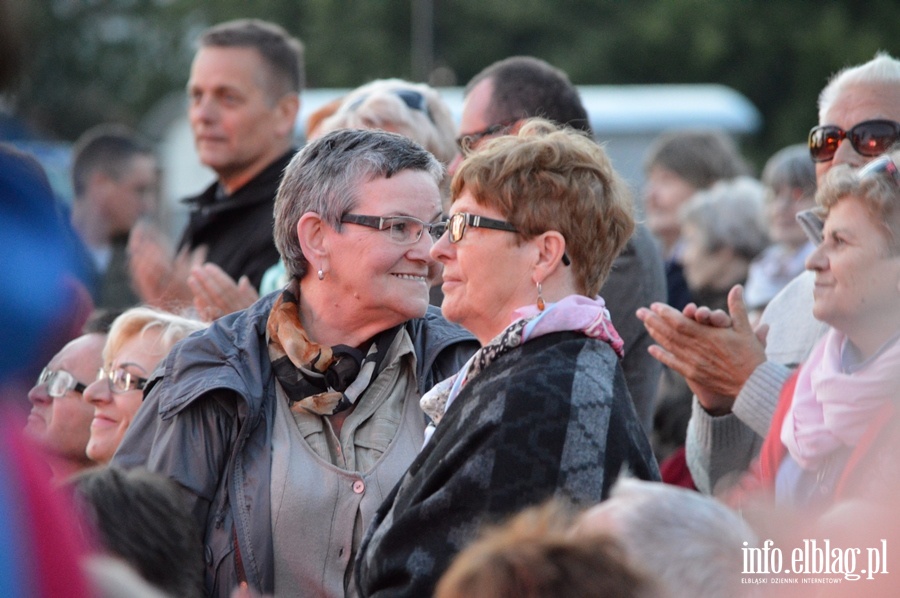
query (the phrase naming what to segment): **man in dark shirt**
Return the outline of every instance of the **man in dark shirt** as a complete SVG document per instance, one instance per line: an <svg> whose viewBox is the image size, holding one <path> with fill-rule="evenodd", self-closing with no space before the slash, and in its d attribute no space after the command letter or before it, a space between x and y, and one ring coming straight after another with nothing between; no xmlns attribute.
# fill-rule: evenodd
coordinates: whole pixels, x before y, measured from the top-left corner
<svg viewBox="0 0 900 598"><path fill-rule="evenodd" d="M132 273L137 290L145 302L165 307L184 306L191 302L192 295L187 283L190 268L205 261L214 263L236 280L245 277L253 287L258 287L264 271L279 259L272 237L274 197L283 171L293 152L291 145L294 124L299 108L299 93L303 83L302 45L279 26L257 20L237 20L214 26L201 36L199 49L194 59L188 84L189 118L197 151L202 163L217 172L217 181L199 195L185 200L191 208L190 220L178 246L178 255L172 257L155 231L140 227L131 237Z"/></svg>

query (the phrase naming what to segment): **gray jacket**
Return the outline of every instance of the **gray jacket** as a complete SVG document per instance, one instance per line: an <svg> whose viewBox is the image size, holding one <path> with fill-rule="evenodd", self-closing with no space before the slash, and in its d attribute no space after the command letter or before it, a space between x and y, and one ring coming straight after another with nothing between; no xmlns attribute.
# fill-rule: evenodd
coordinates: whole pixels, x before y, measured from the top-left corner
<svg viewBox="0 0 900 598"><path fill-rule="evenodd" d="M218 320L208 329L194 335L175 346L145 391L145 399L112 462L126 468L141 466L164 474L185 488L196 520L202 525L206 567L206 590L209 595L228 596L239 581L246 580L252 588L265 594L274 592L273 548L271 539L270 454L275 408L275 385L265 341L266 322L277 293L270 294L245 310ZM467 331L444 320L437 309L431 307L425 317L406 324L417 354L417 383L420 394L459 369L479 345Z"/></svg>

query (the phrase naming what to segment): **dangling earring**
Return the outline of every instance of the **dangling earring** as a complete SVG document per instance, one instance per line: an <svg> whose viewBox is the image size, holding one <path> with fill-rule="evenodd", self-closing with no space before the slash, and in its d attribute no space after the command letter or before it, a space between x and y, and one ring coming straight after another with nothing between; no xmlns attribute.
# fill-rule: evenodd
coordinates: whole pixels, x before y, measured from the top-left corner
<svg viewBox="0 0 900 598"><path fill-rule="evenodd" d="M320 280L324 280L325 276L325 274L322 268L319 268L317 272L318 279Z"/></svg>
<svg viewBox="0 0 900 598"><path fill-rule="evenodd" d="M538 310L542 312L545 308L545 303L542 296L542 285L539 281L537 284L537 290L538 296L536 305Z"/></svg>

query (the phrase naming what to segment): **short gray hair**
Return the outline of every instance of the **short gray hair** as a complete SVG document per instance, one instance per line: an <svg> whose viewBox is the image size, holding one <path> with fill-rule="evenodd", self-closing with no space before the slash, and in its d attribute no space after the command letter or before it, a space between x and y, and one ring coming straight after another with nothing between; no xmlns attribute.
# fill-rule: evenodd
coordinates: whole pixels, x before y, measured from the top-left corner
<svg viewBox="0 0 900 598"><path fill-rule="evenodd" d="M344 129L335 131L312 141L293 157L286 169L276 196L274 214L274 239L289 275L301 279L307 274L308 262L302 252L297 233L297 224L301 216L309 212L317 213L329 226L340 232L342 216L351 211L359 202L358 192L361 185L378 178L388 178L404 170L422 171L431 176L438 186L444 176L444 167L428 152L418 144L404 136L377 130Z"/></svg>
<svg viewBox="0 0 900 598"><path fill-rule="evenodd" d="M731 247L736 254L750 261L769 245L764 215L765 189L763 185L751 177L738 177L734 179L720 181L708 189L696 193L682 209L680 215L682 225L688 223L696 226L705 237L707 249L711 251L724 247Z"/></svg>
<svg viewBox="0 0 900 598"><path fill-rule="evenodd" d="M648 482L631 479L620 479L613 488L610 499L586 512L576 528L578 534L598 533L597 528L589 522L593 513L609 514L610 528L602 531L611 532L624 546L631 562L655 576L672 595L696 598L754 595L741 582L743 547L756 547L757 538L750 526L736 513L715 499L696 492L657 482Z"/></svg>
<svg viewBox="0 0 900 598"><path fill-rule="evenodd" d="M817 185L815 166L810 156L808 144L795 144L784 148L773 154L765 164L761 178L763 184L773 190L785 188L802 190L804 196L814 197Z"/></svg>
<svg viewBox="0 0 900 598"><path fill-rule="evenodd" d="M824 122L824 116L837 96L849 85L862 84L893 84L900 87L900 61L885 52L878 52L873 59L863 64L845 68L834 74L820 94L818 99L820 124Z"/></svg>

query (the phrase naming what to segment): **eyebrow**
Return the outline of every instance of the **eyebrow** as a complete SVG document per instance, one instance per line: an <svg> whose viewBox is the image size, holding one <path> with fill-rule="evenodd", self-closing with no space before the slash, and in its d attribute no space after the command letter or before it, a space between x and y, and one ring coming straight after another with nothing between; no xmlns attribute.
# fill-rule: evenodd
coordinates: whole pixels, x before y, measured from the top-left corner
<svg viewBox="0 0 900 598"><path fill-rule="evenodd" d="M149 372L144 367L136 363L132 362L126 362L124 363L119 363L116 367L116 369L119 369L127 367L132 367L140 370L145 373Z"/></svg>

